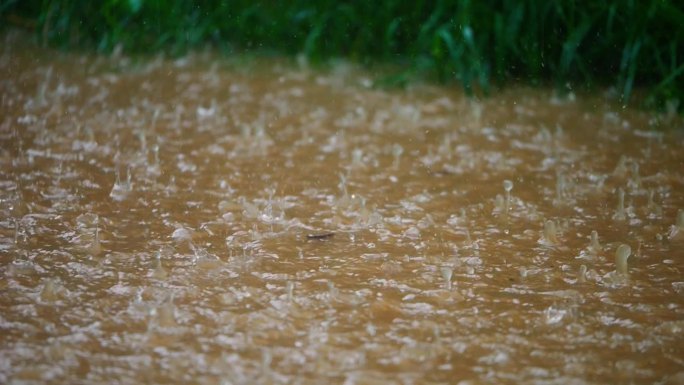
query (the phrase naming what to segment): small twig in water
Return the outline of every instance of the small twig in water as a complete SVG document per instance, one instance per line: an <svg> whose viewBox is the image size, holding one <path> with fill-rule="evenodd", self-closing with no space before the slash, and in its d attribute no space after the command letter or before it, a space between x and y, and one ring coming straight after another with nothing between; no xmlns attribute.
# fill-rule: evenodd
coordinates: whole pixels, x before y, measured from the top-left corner
<svg viewBox="0 0 684 385"><path fill-rule="evenodd" d="M328 232L330 233L314 234L307 234L306 238L308 239L306 240L325 240L331 238L336 234L332 232Z"/></svg>

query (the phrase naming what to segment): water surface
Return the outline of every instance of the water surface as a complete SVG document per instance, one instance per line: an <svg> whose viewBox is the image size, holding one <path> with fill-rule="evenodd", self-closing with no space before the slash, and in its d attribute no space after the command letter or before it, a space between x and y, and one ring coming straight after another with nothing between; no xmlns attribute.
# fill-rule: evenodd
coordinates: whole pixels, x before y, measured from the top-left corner
<svg viewBox="0 0 684 385"><path fill-rule="evenodd" d="M537 383L542 384L683 383L684 371L684 217L677 226L678 211L684 208L684 138L679 118L620 107L606 94L557 97L551 90L510 88L481 101L467 99L455 88L415 84L403 91L370 88L374 76L344 62L322 72L281 60L227 59L203 52L178 59L138 59L61 53L39 49L10 34L4 37L0 65L0 383L205 383L210 384L317 383ZM615 251L622 243L631 247L627 274L616 272ZM600 245L590 244L591 231L596 231Z"/></svg>

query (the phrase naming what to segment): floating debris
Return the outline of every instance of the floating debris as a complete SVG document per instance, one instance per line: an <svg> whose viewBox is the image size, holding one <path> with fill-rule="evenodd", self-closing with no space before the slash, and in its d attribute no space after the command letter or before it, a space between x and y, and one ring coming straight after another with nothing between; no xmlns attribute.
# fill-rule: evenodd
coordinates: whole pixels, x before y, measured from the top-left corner
<svg viewBox="0 0 684 385"><path fill-rule="evenodd" d="M331 232L326 232L328 233L312 234L307 234L306 238L308 239L306 240L326 240L331 238L334 237L335 233Z"/></svg>

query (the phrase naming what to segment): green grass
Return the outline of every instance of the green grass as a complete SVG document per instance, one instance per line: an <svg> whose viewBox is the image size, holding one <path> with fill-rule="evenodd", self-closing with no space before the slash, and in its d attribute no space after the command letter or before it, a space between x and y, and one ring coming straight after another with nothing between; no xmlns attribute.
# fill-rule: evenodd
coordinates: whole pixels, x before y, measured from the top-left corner
<svg viewBox="0 0 684 385"><path fill-rule="evenodd" d="M323 0L260 1L256 0L208 0L191 2L178 0L5 0L0 3L0 15L5 26L12 24L32 29L42 44L67 48L85 48L107 53L118 46L131 53L164 51L176 56L208 44L228 54L238 51L274 51L290 54L305 53L313 62L335 57L347 57L362 63L400 63L407 69L404 73L388 75L387 84L405 84L414 74L431 76L442 82L459 82L467 92L487 93L492 87L509 83L554 84L562 91L572 87L614 86L622 101L627 104L636 87L646 90L645 103L653 107L675 99L682 100L684 92L684 10L675 0L608 0L604 1L482 0L403 1L399 0L357 1Z"/></svg>

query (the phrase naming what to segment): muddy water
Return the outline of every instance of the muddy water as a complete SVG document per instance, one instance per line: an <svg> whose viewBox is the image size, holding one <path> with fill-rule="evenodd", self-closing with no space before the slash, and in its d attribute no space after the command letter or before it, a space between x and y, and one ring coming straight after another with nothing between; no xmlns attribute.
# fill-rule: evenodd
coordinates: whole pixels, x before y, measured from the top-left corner
<svg viewBox="0 0 684 385"><path fill-rule="evenodd" d="M416 84L404 92L369 89L372 76L343 62L324 72L279 60L225 59L201 52L178 60L87 56L40 50L12 36L6 37L0 58L0 232L0 383L359 383L683 383L684 373L684 216L677 222L678 210L684 209L684 138L677 118L620 108L603 95L557 98L548 90L511 89L476 103L455 90ZM615 252L622 243L631 247L626 270L617 268ZM589 240L596 230L598 243Z"/></svg>

